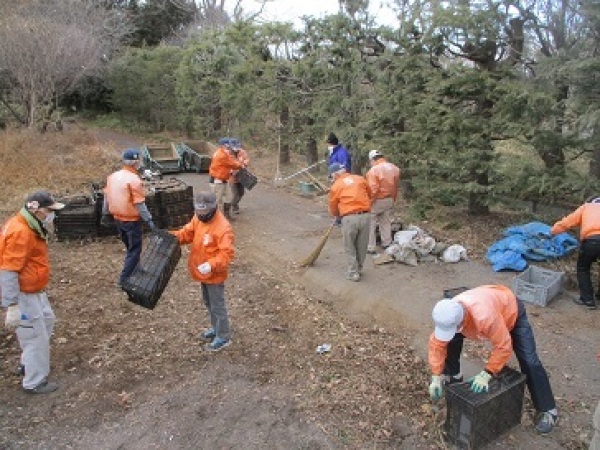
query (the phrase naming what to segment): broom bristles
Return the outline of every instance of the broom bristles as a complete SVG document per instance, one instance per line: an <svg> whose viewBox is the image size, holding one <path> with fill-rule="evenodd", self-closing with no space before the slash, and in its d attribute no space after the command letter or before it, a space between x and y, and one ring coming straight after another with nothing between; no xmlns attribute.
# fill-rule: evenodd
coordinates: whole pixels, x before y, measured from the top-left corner
<svg viewBox="0 0 600 450"><path fill-rule="evenodd" d="M319 243L315 249L311 253L311 254L300 263L300 267L305 267L313 265L317 259L325 245L332 230L335 224L332 224L328 229L321 239Z"/></svg>

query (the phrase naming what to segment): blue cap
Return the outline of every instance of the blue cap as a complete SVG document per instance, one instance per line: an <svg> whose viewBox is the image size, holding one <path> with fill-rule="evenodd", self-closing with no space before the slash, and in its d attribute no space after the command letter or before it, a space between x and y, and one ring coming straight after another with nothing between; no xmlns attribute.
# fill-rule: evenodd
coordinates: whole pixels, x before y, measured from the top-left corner
<svg viewBox="0 0 600 450"><path fill-rule="evenodd" d="M339 172L343 170L345 171L345 167L343 164L339 163L332 163L328 168L328 174L331 175L335 173Z"/></svg>
<svg viewBox="0 0 600 450"><path fill-rule="evenodd" d="M134 148L129 148L131 149L128 149L123 152L122 159L125 161L136 161L140 159L140 154L139 150Z"/></svg>

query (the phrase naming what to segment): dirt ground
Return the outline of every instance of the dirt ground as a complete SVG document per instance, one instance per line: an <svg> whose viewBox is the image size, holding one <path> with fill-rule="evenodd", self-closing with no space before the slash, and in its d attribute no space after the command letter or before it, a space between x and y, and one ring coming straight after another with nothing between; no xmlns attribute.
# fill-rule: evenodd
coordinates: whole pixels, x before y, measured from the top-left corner
<svg viewBox="0 0 600 450"><path fill-rule="evenodd" d="M445 407L431 404L427 394L426 338L431 331L430 310L444 289L495 282L509 284L513 273L494 274L482 257L485 247L500 237L499 231L511 222L511 217L497 216L466 226L467 218L448 217L417 224L449 243L461 243L468 248L471 260L454 265L427 262L415 268L397 264L378 266L368 263L363 282L344 281L340 231L335 229L314 268L300 269L296 263L311 251L330 222L323 197L300 198L295 182L284 188L273 187L274 159L255 151L255 171L260 177L259 185L244 198L239 219L235 222L236 258L226 287L235 343L219 354L206 354L196 336L208 323L199 296L199 286L190 280L186 267L187 249L156 309L149 311L130 303L114 285L125 252L116 237L82 242L51 242L52 278L48 291L59 321L52 345L52 377L61 383L61 390L47 396L28 396L20 391L18 377L12 374L18 362L18 347L12 334L0 330L0 449L51 448L101 449L288 448L296 449L363 448L451 448L442 438ZM561 414L560 426L549 436L537 436L531 429L531 405L527 399L522 423L487 447L494 448L584 449L591 436L591 415L600 396L600 377L595 357L600 339L598 312L579 309L564 294L546 308L528 307L540 355L549 373ZM484 345L469 343L465 350L464 371L468 376L479 369L488 352ZM133 137L101 131L99 140L112 140L116 149L137 142ZM182 173L179 177L199 190L207 188L207 175ZM316 354L317 345L331 343L331 353ZM572 272L573 260L556 263Z"/></svg>

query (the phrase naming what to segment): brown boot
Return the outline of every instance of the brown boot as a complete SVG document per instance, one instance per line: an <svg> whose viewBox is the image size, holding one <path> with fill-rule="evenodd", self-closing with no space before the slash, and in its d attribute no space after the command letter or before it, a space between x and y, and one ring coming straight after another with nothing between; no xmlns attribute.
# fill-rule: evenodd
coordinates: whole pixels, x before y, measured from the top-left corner
<svg viewBox="0 0 600 450"><path fill-rule="evenodd" d="M231 222L235 221L235 218L232 216L231 211L231 204L229 203L225 203L224 206L224 214L227 219Z"/></svg>

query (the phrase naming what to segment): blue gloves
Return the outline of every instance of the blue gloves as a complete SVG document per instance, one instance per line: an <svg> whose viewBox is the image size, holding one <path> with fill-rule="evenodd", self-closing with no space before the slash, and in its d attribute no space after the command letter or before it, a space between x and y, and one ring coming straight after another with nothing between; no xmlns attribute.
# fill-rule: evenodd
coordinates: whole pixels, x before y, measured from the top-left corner
<svg viewBox="0 0 600 450"><path fill-rule="evenodd" d="M471 384L471 391L477 393L488 392L489 388L489 382L492 377L493 376L484 370L477 375L466 380Z"/></svg>

